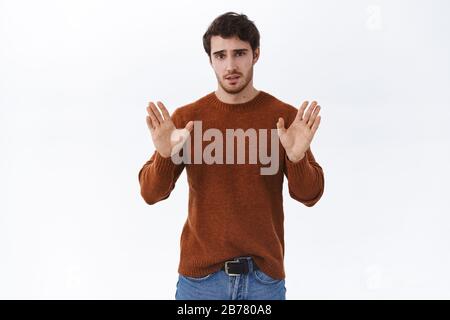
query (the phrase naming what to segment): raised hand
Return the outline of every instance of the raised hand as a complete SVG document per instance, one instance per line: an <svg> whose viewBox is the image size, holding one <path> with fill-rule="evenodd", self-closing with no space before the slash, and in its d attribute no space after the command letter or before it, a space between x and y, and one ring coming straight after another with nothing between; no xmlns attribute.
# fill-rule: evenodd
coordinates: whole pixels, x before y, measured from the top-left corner
<svg viewBox="0 0 450 320"><path fill-rule="evenodd" d="M148 114L146 118L147 124L150 131L153 142L156 149L160 154L162 156L166 158L171 156L179 152L193 128L193 121L189 121L183 129L177 129L174 124L166 108L162 102L158 101L157 104L160 109L160 111L153 102L150 102L147 108L147 112ZM160 112L161 109L162 115Z"/></svg>
<svg viewBox="0 0 450 320"><path fill-rule="evenodd" d="M284 119L280 117L277 123L277 130L282 146L283 146L290 161L297 162L303 158L310 145L316 131L320 123L321 116L317 116L320 110L320 105L317 105L317 101L313 101L304 115L304 112L308 104L308 101L304 101L298 111L294 120L291 124L288 129L285 129L284 124Z"/></svg>

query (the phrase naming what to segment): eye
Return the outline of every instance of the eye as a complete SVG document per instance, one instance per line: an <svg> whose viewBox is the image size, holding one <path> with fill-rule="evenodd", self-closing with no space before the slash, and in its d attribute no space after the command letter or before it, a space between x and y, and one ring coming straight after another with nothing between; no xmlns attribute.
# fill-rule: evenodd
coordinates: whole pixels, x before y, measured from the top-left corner
<svg viewBox="0 0 450 320"><path fill-rule="evenodd" d="M223 54L220 54L216 55L216 58L219 59L223 59L224 57L224 55Z"/></svg>
<svg viewBox="0 0 450 320"><path fill-rule="evenodd" d="M245 55L245 52L243 51L237 53L238 56L242 56Z"/></svg>

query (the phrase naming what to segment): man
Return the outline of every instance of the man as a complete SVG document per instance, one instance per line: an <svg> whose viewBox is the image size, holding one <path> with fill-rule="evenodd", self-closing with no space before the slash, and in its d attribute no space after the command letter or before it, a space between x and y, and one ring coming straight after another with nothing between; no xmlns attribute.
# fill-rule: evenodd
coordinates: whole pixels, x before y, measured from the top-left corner
<svg viewBox="0 0 450 320"><path fill-rule="evenodd" d="M179 273L175 299L286 299L284 263L284 218L282 192L284 175L288 178L289 195L309 208L318 202L324 191L324 173L311 152L310 145L320 122L320 107L315 100L309 106L306 100L298 109L253 86L253 67L259 57L259 33L254 23L245 15L228 12L214 19L203 37L203 44L217 78L218 88L194 102L176 109L171 116L162 102L149 103L147 122L156 150L138 173L142 198L151 205L168 198L184 168L186 168L189 187L189 212L181 235ZM254 133L244 136L257 141L244 150L233 144L235 136L229 134L232 129L238 132ZM269 144L272 151L270 161L278 163L276 172L263 173L264 165L269 161L261 152ZM235 161L235 152L245 156L245 162ZM250 156L256 145L259 161ZM181 150L183 161L175 160ZM268 130L275 132L275 136L265 134ZM223 134L227 137L224 148ZM198 139L202 133L204 139Z"/></svg>

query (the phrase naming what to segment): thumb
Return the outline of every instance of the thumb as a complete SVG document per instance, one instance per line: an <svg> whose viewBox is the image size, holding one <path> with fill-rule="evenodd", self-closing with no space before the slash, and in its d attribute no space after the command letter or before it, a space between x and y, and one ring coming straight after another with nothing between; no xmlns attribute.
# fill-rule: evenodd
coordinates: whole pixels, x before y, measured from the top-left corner
<svg viewBox="0 0 450 320"><path fill-rule="evenodd" d="M186 125L185 128L187 130L190 132L192 131L194 125L193 121L189 121Z"/></svg>
<svg viewBox="0 0 450 320"><path fill-rule="evenodd" d="M277 125L276 123L277 127L277 132L280 137L282 135L285 134L286 130L284 126L284 120L281 116L278 120Z"/></svg>

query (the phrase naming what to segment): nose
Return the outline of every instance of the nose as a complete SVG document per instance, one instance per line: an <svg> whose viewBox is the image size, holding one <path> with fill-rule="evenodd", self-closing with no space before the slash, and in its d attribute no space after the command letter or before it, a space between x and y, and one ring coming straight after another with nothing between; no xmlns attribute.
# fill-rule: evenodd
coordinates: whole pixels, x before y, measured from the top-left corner
<svg viewBox="0 0 450 320"><path fill-rule="evenodd" d="M227 57L226 66L226 70L228 74L234 73L236 70L236 62L234 58L234 57L230 56L232 57Z"/></svg>

